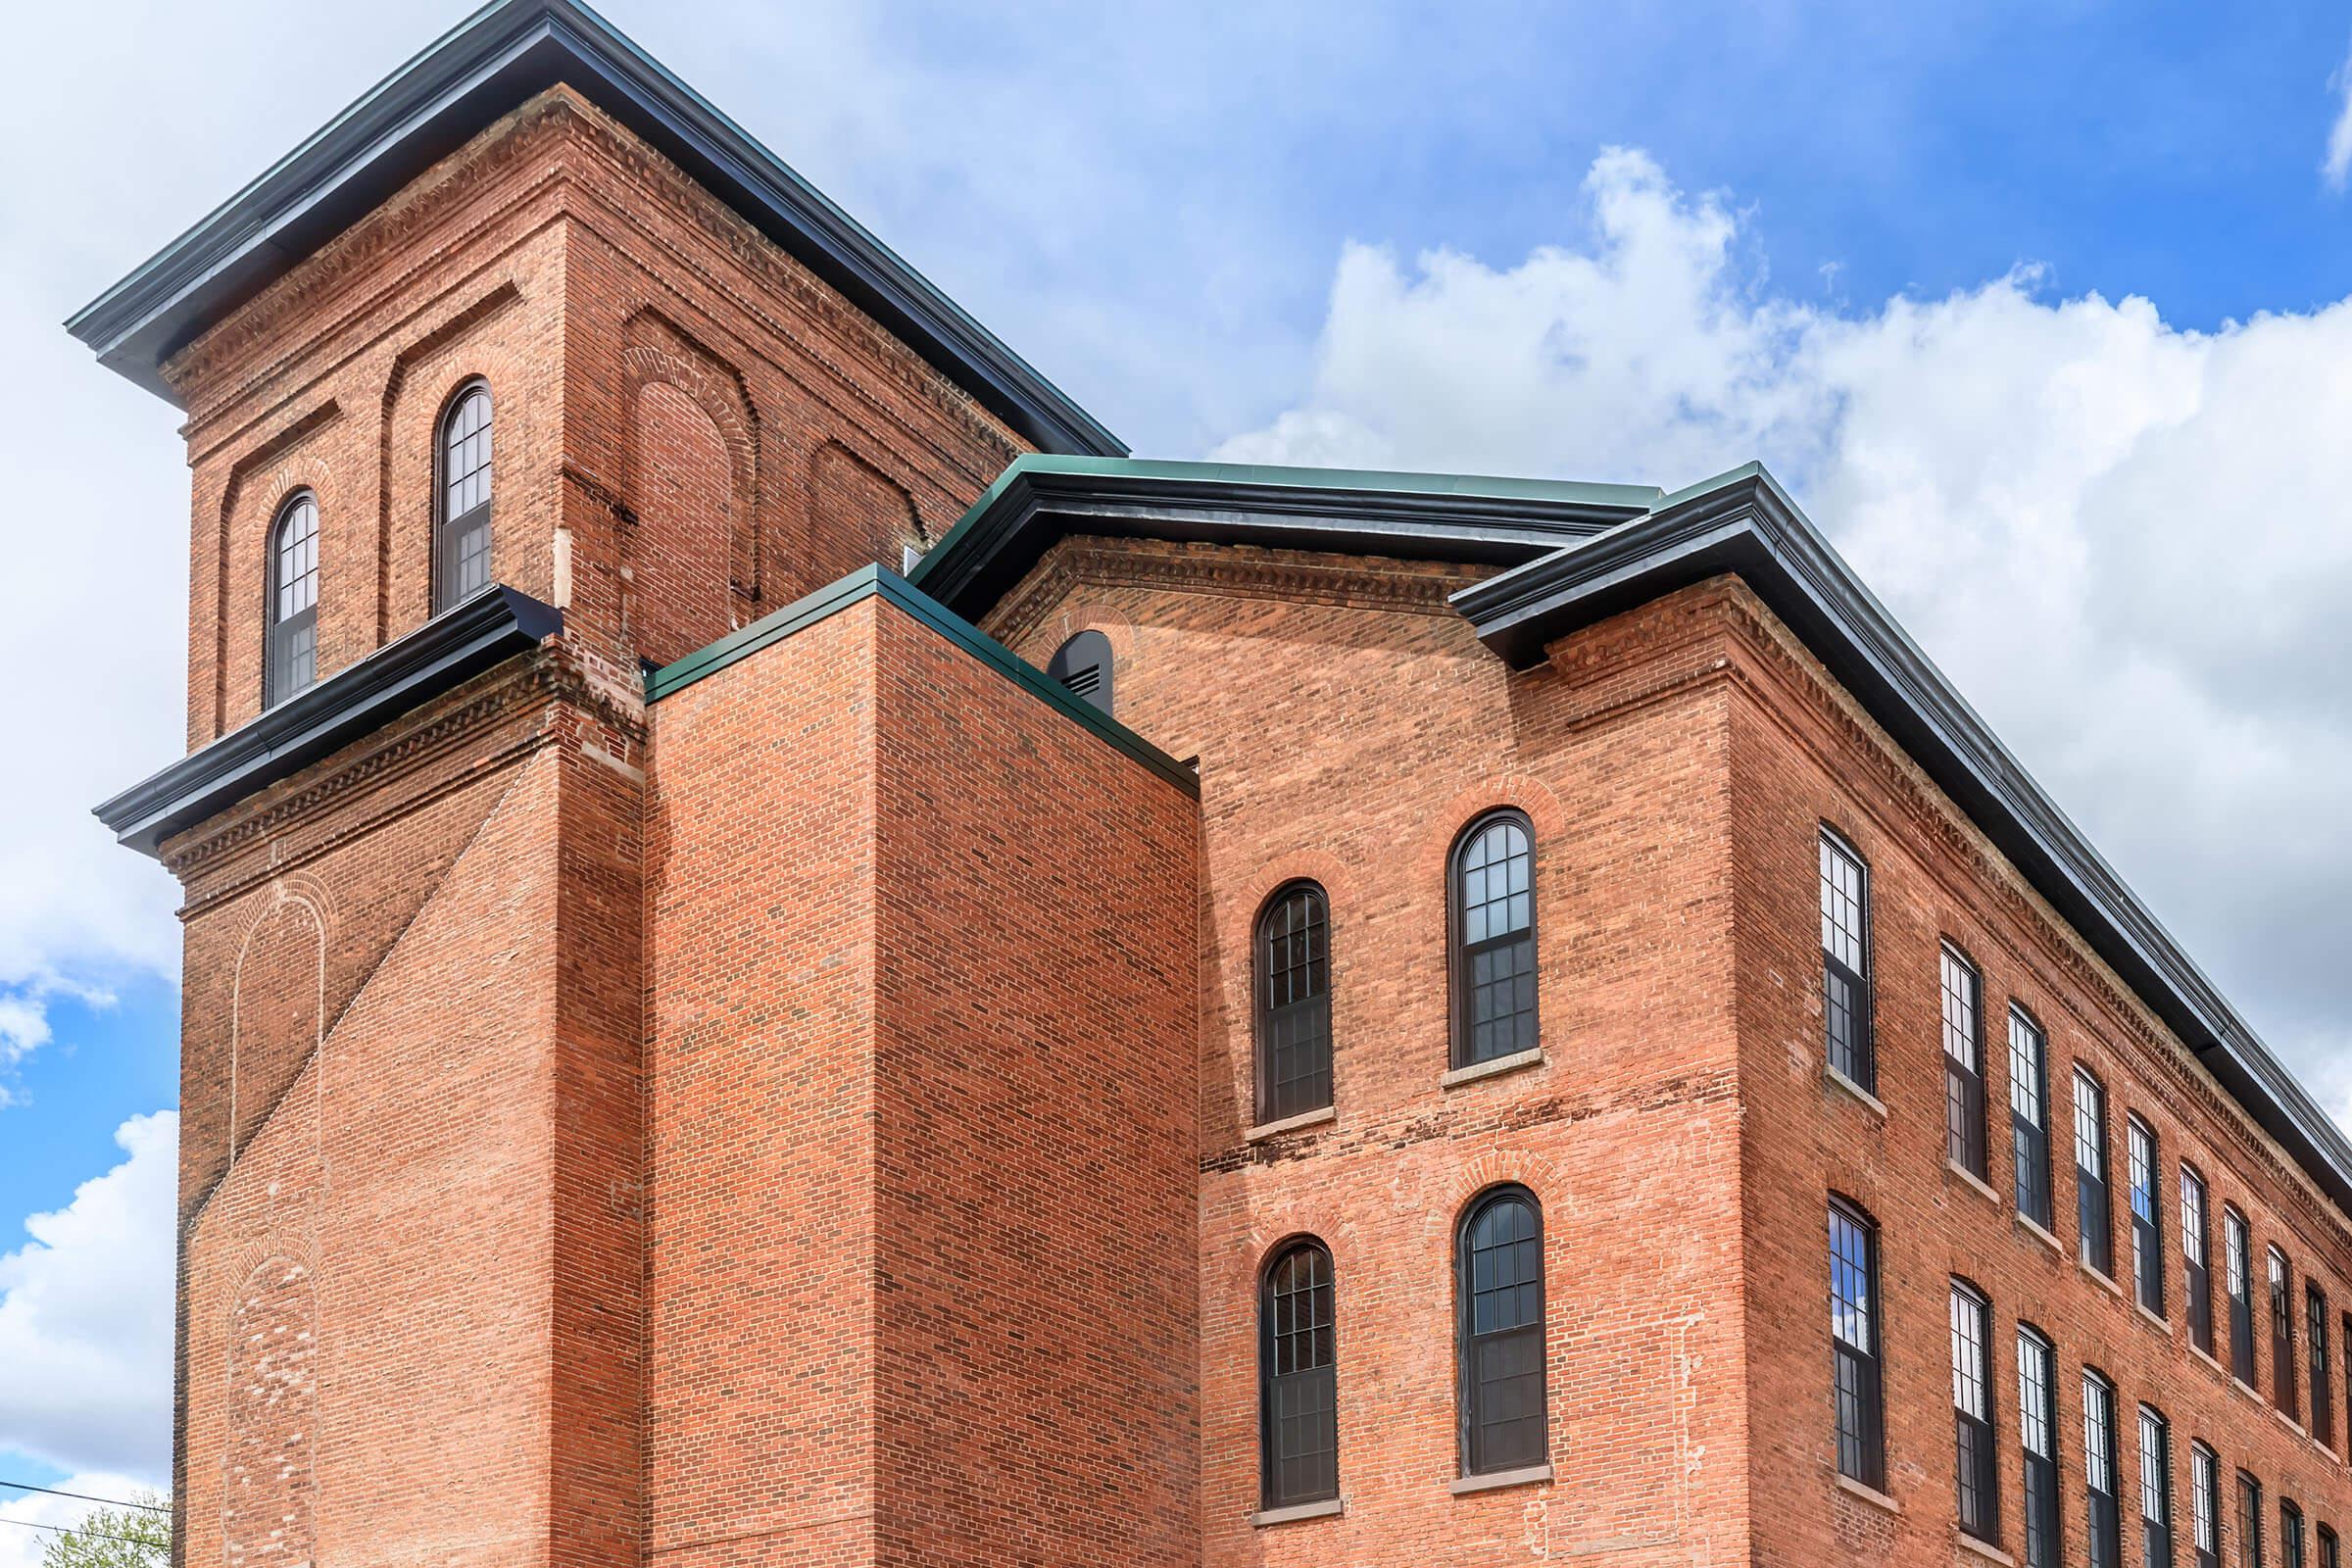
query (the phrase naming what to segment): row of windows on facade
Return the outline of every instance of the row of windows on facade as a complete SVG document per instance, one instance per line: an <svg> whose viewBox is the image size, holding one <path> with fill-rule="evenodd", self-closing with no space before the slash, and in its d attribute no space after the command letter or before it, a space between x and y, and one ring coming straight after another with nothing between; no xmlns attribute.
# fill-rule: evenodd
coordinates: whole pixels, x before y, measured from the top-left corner
<svg viewBox="0 0 2352 1568"><path fill-rule="evenodd" d="M458 388L437 422L432 553L432 611L437 614L490 584L492 470L492 399L487 384L476 379ZM269 535L264 707L276 706L317 681L320 518L316 493L303 489L282 502Z"/></svg>
<svg viewBox="0 0 2352 1568"><path fill-rule="evenodd" d="M1868 1092L1876 1092L1867 868L1845 840L1825 829L1821 841L1821 891L1828 1059L1832 1070ZM1982 1182L1988 1180L1981 971L1948 941L1939 953L1948 1161ZM2008 1011L2010 1119L2016 1210L2046 1234L2054 1228L2045 1032L2028 1009L2012 1000ZM2108 1093L2096 1076L2079 1063L2073 1071L2073 1131L2079 1257L2104 1278L2114 1279ZM2126 1117L2127 1191L2132 1246L2132 1295L2147 1314L2167 1321L2169 1289L2161 1158L2155 1129L2134 1113ZM2180 1167L2179 1226L2189 1345L2209 1358L2216 1357L2217 1328L2210 1261L2210 1200L2205 1176L2185 1161ZM2236 1205L2225 1203L2222 1214L2230 1373L2249 1389L2255 1388L2257 1319L2250 1226ZM2295 1277L2287 1255L2274 1244L2265 1252L2272 1401L2288 1418L2300 1420L2304 1395L2296 1367ZM2306 1277L2302 1291L2304 1357L2312 1437L2334 1447L2329 1305L2320 1281ZM2352 1312L2342 1322L2344 1343L2352 1346Z"/></svg>
<svg viewBox="0 0 2352 1568"><path fill-rule="evenodd" d="M1544 1464L1547 1446L1543 1223L1537 1199L1522 1186L1504 1185L1482 1192L1466 1208L1455 1235L1457 1405L1460 1472L1467 1477L1499 1475ZM1340 1495L1336 1346L1337 1287L1330 1251L1319 1239L1298 1236L1275 1248L1260 1277L1259 1327L1261 1497L1267 1510L1334 1500Z"/></svg>
<svg viewBox="0 0 2352 1568"><path fill-rule="evenodd" d="M1883 1492L1886 1474L1877 1226L1856 1204L1833 1198L1828 1228L1837 1459L1840 1475ZM1997 1547L2004 1530L1990 1299L1972 1283L1954 1278L1949 1286L1957 1523L1965 1534ZM2060 1560L2061 1500L2057 1352L2049 1336L2022 1320L2015 1330L2018 1448L2023 1560L2028 1568L2056 1568ZM2123 1467L2116 1384L2097 1368L2081 1368L2082 1429L2081 1489L2091 1568L2122 1568ZM2194 1568L2220 1568L2230 1530L2239 1568L2268 1568L2262 1484L2251 1473L2236 1472L2236 1518L2226 1523L2220 1452L2200 1438L2189 1445L2187 1547ZM2175 1458L2170 1422L2157 1405L2142 1402L2137 1409L2138 1507L2143 1568L2174 1568L2176 1557ZM2281 1496L2278 1509L2278 1544L2283 1568L2308 1568L2305 1515L2295 1500ZM2315 1530L2318 1568L2341 1568L2338 1537L2323 1522Z"/></svg>

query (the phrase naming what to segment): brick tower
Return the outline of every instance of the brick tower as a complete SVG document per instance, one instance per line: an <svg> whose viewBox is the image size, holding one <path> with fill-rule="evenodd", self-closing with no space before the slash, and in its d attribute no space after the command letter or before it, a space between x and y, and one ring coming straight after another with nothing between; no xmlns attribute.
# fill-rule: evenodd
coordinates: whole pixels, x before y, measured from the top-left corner
<svg viewBox="0 0 2352 1568"><path fill-rule="evenodd" d="M2328 1568L2351 1514L2352 1148L1760 468L1685 488L1144 462L678 79L572 0L496 0L70 322L105 363L184 408L192 477L188 754L99 810L186 892L175 1504L186 1568L889 1565L2071 1564L2273 1562Z"/></svg>

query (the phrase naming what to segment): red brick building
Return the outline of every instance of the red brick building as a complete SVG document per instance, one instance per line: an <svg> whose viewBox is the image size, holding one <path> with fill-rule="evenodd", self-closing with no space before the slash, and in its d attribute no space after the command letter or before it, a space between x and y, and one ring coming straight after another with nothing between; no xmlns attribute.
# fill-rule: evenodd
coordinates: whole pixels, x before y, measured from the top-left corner
<svg viewBox="0 0 2352 1568"><path fill-rule="evenodd" d="M2352 1149L1760 469L1684 489L1144 462L715 110L570 0L501 0L438 42L73 320L103 362L184 408L192 481L188 755L99 809L184 884L186 929L176 1495L185 1564L2337 1564L2352 1513Z"/></svg>

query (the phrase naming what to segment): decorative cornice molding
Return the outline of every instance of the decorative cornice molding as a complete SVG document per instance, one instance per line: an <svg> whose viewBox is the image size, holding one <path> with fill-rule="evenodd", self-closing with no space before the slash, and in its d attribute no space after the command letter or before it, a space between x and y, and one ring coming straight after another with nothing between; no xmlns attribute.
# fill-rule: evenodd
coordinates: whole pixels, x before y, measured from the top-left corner
<svg viewBox="0 0 2352 1568"><path fill-rule="evenodd" d="M492 587L94 808L96 813L125 846L156 857L163 839L224 810L507 658L529 650L562 629L562 612L506 587Z"/></svg>
<svg viewBox="0 0 2352 1568"><path fill-rule="evenodd" d="M577 0L493 0L356 102L235 196L72 318L67 326L111 368L169 399L172 392L159 368L169 357L517 104L562 81L644 139L1020 432L1045 450L1114 454L1124 450L1114 437L917 272L698 94Z"/></svg>

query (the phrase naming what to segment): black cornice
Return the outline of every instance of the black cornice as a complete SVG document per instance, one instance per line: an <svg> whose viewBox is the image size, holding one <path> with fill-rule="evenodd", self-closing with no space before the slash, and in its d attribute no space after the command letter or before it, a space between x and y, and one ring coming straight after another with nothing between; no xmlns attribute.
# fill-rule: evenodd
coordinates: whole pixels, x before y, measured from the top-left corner
<svg viewBox="0 0 2352 1568"><path fill-rule="evenodd" d="M912 268L685 83L577 0L493 0L386 78L237 194L69 319L67 327L110 368L171 401L159 368L170 356L510 110L558 81L571 86L676 163L1035 445L1046 451L1117 455L1124 445Z"/></svg>
<svg viewBox="0 0 2352 1568"><path fill-rule="evenodd" d="M914 569L912 581L958 614L976 619L1018 582L1055 541L1072 534L1153 538L1499 565L1523 564L1642 514L1660 493L1648 487L1217 464L1029 456L1017 459Z"/></svg>
<svg viewBox="0 0 2352 1568"><path fill-rule="evenodd" d="M1452 600L1489 647L1517 668L1542 663L1547 645L1580 628L1714 575L1736 573L1757 594L2068 922L2347 1214L2352 1214L2352 1146L2158 921L1763 469L1752 465L1663 500L1655 512L1454 594Z"/></svg>
<svg viewBox="0 0 2352 1568"><path fill-rule="evenodd" d="M452 609L94 808L95 813L122 844L153 857L166 837L217 814L508 658L529 650L562 629L562 612L509 588L494 587Z"/></svg>

